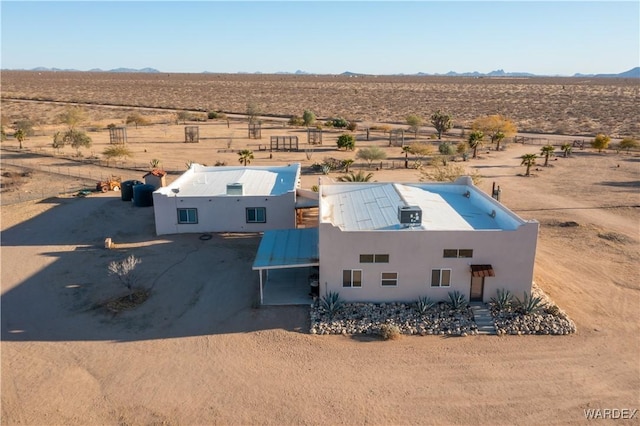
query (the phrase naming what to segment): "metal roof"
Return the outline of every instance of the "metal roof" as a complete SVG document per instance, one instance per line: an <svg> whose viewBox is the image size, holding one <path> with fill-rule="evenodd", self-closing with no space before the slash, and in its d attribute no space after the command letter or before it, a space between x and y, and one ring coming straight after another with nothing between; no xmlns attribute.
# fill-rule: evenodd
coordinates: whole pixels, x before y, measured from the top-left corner
<svg viewBox="0 0 640 426"><path fill-rule="evenodd" d="M300 172L300 163L286 166L264 167L208 167L195 164L186 172L170 185L157 190L164 194L179 193L179 196L222 196L227 194L227 184L242 184L243 195L250 196L280 195L289 192L294 191L297 186Z"/></svg>
<svg viewBox="0 0 640 426"><path fill-rule="evenodd" d="M423 184L375 183L337 183L322 185L321 214L321 221L330 223L346 231L383 230L400 230L406 228L398 219L398 206L418 206L422 211L422 222L407 229L430 230L500 230L517 228L523 221L499 203L477 190L474 186L454 183Z"/></svg>
<svg viewBox="0 0 640 426"><path fill-rule="evenodd" d="M297 229L275 230L265 231L261 240L252 268L253 270L272 269L279 269L312 266L319 266L318 237L318 228L299 228Z"/></svg>

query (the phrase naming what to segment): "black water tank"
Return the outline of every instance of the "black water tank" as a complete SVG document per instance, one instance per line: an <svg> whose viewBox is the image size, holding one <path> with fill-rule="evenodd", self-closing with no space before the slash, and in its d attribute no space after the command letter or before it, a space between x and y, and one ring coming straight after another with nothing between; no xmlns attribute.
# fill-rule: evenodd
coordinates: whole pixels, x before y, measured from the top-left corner
<svg viewBox="0 0 640 426"><path fill-rule="evenodd" d="M153 185L143 184L133 186L133 202L134 206L139 207L146 207L153 206L153 192L155 191L155 187Z"/></svg>
<svg viewBox="0 0 640 426"><path fill-rule="evenodd" d="M124 201L131 201L133 197L133 186L143 184L143 182L136 180L129 180L127 181L122 182L121 189L121 200Z"/></svg>

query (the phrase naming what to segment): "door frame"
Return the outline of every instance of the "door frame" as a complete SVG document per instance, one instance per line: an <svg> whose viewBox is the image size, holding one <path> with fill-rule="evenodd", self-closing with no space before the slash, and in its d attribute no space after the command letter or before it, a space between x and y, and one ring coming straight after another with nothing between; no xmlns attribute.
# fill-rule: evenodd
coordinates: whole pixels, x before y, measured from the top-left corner
<svg viewBox="0 0 640 426"><path fill-rule="evenodd" d="M472 274L470 284L469 302L481 302L483 301L484 293L485 281L485 277L474 277ZM474 278L476 279L480 279L480 297L478 298L474 298L472 297L473 293L473 282Z"/></svg>

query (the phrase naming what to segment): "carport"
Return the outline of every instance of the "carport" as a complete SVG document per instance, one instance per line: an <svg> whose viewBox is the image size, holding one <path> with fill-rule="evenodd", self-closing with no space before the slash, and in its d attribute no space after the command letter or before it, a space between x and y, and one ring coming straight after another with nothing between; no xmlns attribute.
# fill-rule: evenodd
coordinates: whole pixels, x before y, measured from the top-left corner
<svg viewBox="0 0 640 426"><path fill-rule="evenodd" d="M275 230L265 231L261 240L252 269L259 271L260 291L260 304L280 305L305 304L311 302L309 276L314 268L319 266L318 249L318 228L299 228L297 229Z"/></svg>

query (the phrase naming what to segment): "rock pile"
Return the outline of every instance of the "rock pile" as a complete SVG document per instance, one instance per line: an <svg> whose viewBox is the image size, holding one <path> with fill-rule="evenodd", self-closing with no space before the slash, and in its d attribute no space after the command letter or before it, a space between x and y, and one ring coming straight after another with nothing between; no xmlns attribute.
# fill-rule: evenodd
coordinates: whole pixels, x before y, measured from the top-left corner
<svg viewBox="0 0 640 426"><path fill-rule="evenodd" d="M423 315L418 314L413 304L401 303L344 303L339 311L332 318L316 301L310 308L311 329L309 333L322 335L331 334L379 334L381 324L393 324L399 327L402 334L413 335L449 335L464 336L477 334L477 327L474 321L472 311L468 306L458 309L453 309L446 303L440 302Z"/></svg>

